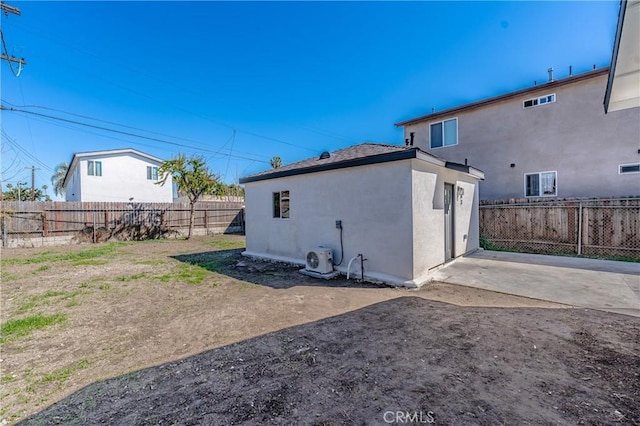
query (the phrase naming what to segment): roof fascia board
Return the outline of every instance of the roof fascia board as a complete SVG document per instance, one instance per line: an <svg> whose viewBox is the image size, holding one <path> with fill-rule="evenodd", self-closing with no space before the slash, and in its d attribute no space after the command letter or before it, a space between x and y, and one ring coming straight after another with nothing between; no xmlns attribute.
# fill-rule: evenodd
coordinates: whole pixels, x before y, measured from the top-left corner
<svg viewBox="0 0 640 426"><path fill-rule="evenodd" d="M577 75L527 88L501 95L451 108L438 112L399 122L394 125L397 127L401 127L425 121L430 121L460 112L482 107L488 105L523 96L523 95L541 90L547 90L595 77L604 74L608 71L608 67L606 67Z"/></svg>
<svg viewBox="0 0 640 426"><path fill-rule="evenodd" d="M276 171L267 174L242 178L239 181L240 184L293 176L312 173L327 171L360 166L377 164L394 161L417 158L417 149L409 149L411 150L400 151L370 156L338 162L306 167L302 168L280 171Z"/></svg>
<svg viewBox="0 0 640 426"><path fill-rule="evenodd" d="M621 0L615 37L614 45L612 53L612 57L610 65L606 89L603 104L605 113L608 113L609 105L612 89L615 71L622 33L622 29L626 10L627 0Z"/></svg>
<svg viewBox="0 0 640 426"><path fill-rule="evenodd" d="M464 165L459 163L450 162L446 162L446 168L453 170L459 171L472 176L480 180L484 180L484 172L478 169L468 165Z"/></svg>
<svg viewBox="0 0 640 426"><path fill-rule="evenodd" d="M68 181L67 183L69 176L73 173L71 173L77 165L78 161L76 155L74 154L71 161L64 177L62 187L66 188Z"/></svg>
<svg viewBox="0 0 640 426"><path fill-rule="evenodd" d="M146 158L155 162L162 163L164 160L146 153L130 148L126 148L122 149L108 150L94 151L74 153L74 157L79 157L84 158L96 156L115 155L124 154L128 154L128 153L137 155L141 157Z"/></svg>
<svg viewBox="0 0 640 426"><path fill-rule="evenodd" d="M446 161L427 153L421 151L417 151L417 153L416 158L424 161L430 163L434 164L439 166L446 167L447 162Z"/></svg>
<svg viewBox="0 0 640 426"><path fill-rule="evenodd" d="M326 164L282 171L275 171L271 173L262 175L245 177L240 179L238 183L242 184L267 180L320 172L360 166L377 164L408 159L417 159L438 166L447 168L468 174L476 178L483 180L485 176L483 172L470 166L446 161L427 153L423 152L416 148L408 150L376 155L333 163Z"/></svg>

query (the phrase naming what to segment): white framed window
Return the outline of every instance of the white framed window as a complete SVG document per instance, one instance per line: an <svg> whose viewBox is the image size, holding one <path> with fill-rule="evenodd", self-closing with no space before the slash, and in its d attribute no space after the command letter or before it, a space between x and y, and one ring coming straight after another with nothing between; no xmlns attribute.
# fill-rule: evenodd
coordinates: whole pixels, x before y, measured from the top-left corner
<svg viewBox="0 0 640 426"><path fill-rule="evenodd" d="M430 124L430 148L436 148L457 145L458 141L458 121L457 117L452 119L446 120L439 122Z"/></svg>
<svg viewBox="0 0 640 426"><path fill-rule="evenodd" d="M524 109L552 103L556 102L556 97L555 92L554 94L550 94L530 99L523 101L523 107Z"/></svg>
<svg viewBox="0 0 640 426"><path fill-rule="evenodd" d="M273 218L279 218L286 219L290 218L290 194L288 190L286 191L273 192Z"/></svg>
<svg viewBox="0 0 640 426"><path fill-rule="evenodd" d="M635 174L640 173L640 163L633 163L631 164L625 164L619 165L619 174Z"/></svg>
<svg viewBox="0 0 640 426"><path fill-rule="evenodd" d="M147 166L147 180L152 180L157 181L158 179L158 167L154 166Z"/></svg>
<svg viewBox="0 0 640 426"><path fill-rule="evenodd" d="M545 171L547 172L529 173L524 175L525 197L548 197L557 196L557 171Z"/></svg>
<svg viewBox="0 0 640 426"><path fill-rule="evenodd" d="M101 161L98 161L90 160L86 163L88 164L88 175L91 176L102 176L102 165Z"/></svg>

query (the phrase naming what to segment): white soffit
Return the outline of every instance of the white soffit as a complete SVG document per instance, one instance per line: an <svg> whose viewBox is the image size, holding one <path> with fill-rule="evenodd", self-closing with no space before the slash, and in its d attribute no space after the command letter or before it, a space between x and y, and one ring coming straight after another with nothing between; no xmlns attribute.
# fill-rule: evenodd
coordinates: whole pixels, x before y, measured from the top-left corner
<svg viewBox="0 0 640 426"><path fill-rule="evenodd" d="M628 0L624 6L626 7L620 35L617 54L614 58L615 63L611 65L614 71L608 102L607 111L614 111L636 107L640 107L640 0Z"/></svg>

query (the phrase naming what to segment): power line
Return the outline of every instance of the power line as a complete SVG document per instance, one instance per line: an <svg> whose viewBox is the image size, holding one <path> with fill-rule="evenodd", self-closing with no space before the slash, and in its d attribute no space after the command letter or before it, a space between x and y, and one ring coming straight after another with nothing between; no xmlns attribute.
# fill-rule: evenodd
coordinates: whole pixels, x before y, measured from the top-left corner
<svg viewBox="0 0 640 426"><path fill-rule="evenodd" d="M8 108L4 106L0 106L0 110L12 111L13 112L18 112L51 119L82 126L133 137L176 146L191 149L198 151L213 152L211 153L220 154L216 152L205 148L192 146L148 136L136 134L129 132L119 130L77 121L40 113L14 108ZM229 153L230 154L221 154L241 159L262 162L267 164L270 162L263 160L258 160L242 156L240 156Z"/></svg>
<svg viewBox="0 0 640 426"><path fill-rule="evenodd" d="M42 167L52 172L54 170L39 159L30 153L14 140L11 139L4 129L2 129L2 136L4 136L6 142L7 142L14 148L21 152Z"/></svg>
<svg viewBox="0 0 640 426"><path fill-rule="evenodd" d="M75 113L51 107L33 104L27 105L18 105L5 100L4 101L5 103L15 108L35 108L58 112L72 116L86 119L107 124L113 125L124 128L140 131L151 134L168 137L174 139L201 144L204 142L192 139L168 134L132 126L115 122ZM215 154L219 154L230 141L234 138L237 130L233 129L233 133L229 138ZM268 159L269 157L241 151L235 150L237 152L264 158Z"/></svg>
<svg viewBox="0 0 640 426"><path fill-rule="evenodd" d="M175 88L183 92L201 97L202 93L176 85L176 81L168 81L155 75L149 73L144 70L132 67L128 64L119 63L97 55L51 37L34 31L30 29L17 25L17 27L27 32L55 43L72 49L80 53L94 58L104 62L113 64L138 74L142 74L152 78L157 81ZM238 132L307 150L313 152L317 151L311 148L263 135L253 132L238 128L237 126L214 119L178 106L173 106L182 111L209 121L215 124L232 129L237 130ZM293 126L316 134L346 141L353 141L353 139L334 132L301 125L293 125ZM96 77L110 84L152 100L158 101L158 99L139 91L107 79L102 75L90 73ZM87 73L87 71L73 66L72 67L82 72Z"/></svg>

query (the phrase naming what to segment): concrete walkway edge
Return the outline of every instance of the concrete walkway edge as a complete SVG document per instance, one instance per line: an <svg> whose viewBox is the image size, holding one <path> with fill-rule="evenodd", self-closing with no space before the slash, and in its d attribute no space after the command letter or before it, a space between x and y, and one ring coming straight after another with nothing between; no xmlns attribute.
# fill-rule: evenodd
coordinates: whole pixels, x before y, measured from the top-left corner
<svg viewBox="0 0 640 426"><path fill-rule="evenodd" d="M436 281L467 286L570 305L613 312L640 317L640 263L610 261L604 260L479 250L469 255L457 259L439 269L433 273L432 279Z"/></svg>

